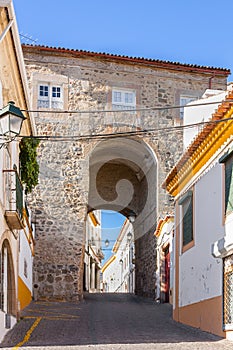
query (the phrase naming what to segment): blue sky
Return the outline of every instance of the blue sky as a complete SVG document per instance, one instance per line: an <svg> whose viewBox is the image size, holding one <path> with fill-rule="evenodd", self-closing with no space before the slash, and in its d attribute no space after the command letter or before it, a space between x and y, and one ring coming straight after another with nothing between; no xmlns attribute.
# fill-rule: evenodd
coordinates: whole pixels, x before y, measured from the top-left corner
<svg viewBox="0 0 233 350"><path fill-rule="evenodd" d="M116 1L106 0L69 0L65 2L56 0L42 0L38 1L26 0L13 0L20 33L36 38L38 44L52 46L86 50L149 58L218 67L229 68L233 71L232 19L233 5L233 0L223 0L219 2L207 0L191 0L187 1L181 0L169 0L165 1L149 0L120 0Z"/></svg>
<svg viewBox="0 0 233 350"><path fill-rule="evenodd" d="M106 211L102 211L102 235L103 247L103 251L105 258L103 261L103 264L112 254L112 248L116 239L125 220L125 217L119 213L117 213L112 211L108 211L104 210ZM107 238L110 243L109 246L105 248L104 242Z"/></svg>

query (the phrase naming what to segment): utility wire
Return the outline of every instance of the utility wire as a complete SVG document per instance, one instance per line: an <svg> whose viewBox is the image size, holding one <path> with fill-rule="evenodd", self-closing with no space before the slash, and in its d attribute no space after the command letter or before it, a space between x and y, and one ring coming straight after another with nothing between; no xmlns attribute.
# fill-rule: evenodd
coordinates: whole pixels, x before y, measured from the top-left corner
<svg viewBox="0 0 233 350"><path fill-rule="evenodd" d="M131 112L150 111L157 111L164 110L185 108L202 106L209 105L220 104L224 102L233 102L233 100L229 100L225 101L224 99L220 101L210 102L199 103L188 105L177 105L161 107L157 107L139 108L133 109L105 110L62 110L64 111L59 110L53 111L55 110L35 110L21 109L22 112L35 113L46 113L61 114L65 114L69 113L70 114L74 114L79 113L77 114L96 113L119 113L126 112L133 113Z"/></svg>
<svg viewBox="0 0 233 350"><path fill-rule="evenodd" d="M130 136L141 135L159 132L179 131L179 130L197 127L203 127L206 125L213 124L217 125L219 123L225 122L233 120L233 117L217 120L211 120L187 125L183 125L166 127L146 129L130 131L111 133L105 133L81 135L66 136L62 135L63 136L55 135L41 135L37 136L27 135L23 136L22 134L19 138L31 138L41 140L50 141L48 140L55 141L70 141L83 140L96 139L100 140L104 139L121 137L126 136Z"/></svg>

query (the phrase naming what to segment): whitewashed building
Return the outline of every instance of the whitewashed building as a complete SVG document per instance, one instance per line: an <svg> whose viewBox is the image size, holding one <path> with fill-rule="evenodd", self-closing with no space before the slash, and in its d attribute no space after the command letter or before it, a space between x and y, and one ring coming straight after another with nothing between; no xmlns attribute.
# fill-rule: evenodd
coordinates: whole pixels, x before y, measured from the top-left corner
<svg viewBox="0 0 233 350"><path fill-rule="evenodd" d="M88 214L86 222L86 242L85 246L84 269L84 281L83 283L84 291L93 292L100 292L100 281L101 265L101 261L104 257L101 248L101 210L97 210Z"/></svg>
<svg viewBox="0 0 233 350"><path fill-rule="evenodd" d="M103 278L103 292L111 292L134 293L135 285L135 276L134 253L135 255L133 227L129 220L126 219L123 225L116 241L113 247L113 254L104 265L102 268Z"/></svg>
<svg viewBox="0 0 233 350"><path fill-rule="evenodd" d="M174 248L173 245L174 223L174 216L167 216L163 219L159 220L155 234L156 240L156 278L155 299L157 302L164 303L172 303L173 297L173 252Z"/></svg>
<svg viewBox="0 0 233 350"><path fill-rule="evenodd" d="M14 138L12 132L6 133L2 122L9 111L16 110L21 113L21 110L29 110L29 102L27 90L27 83L21 46L17 26L13 5L11 1L0 0L0 116L1 120L0 135L0 267L1 271L0 278L0 341L6 333L16 322L21 310L32 300L32 265L34 242L29 212L27 208L24 193L24 189L20 180L19 149L19 140ZM31 135L34 131L32 119L29 113L25 112L24 115L25 119L22 125L21 135Z"/></svg>
<svg viewBox="0 0 233 350"><path fill-rule="evenodd" d="M200 121L209 119L210 123L203 124L193 139L176 165L168 175L163 185L171 195L175 197L174 285L173 292L173 315L175 320L233 340L233 212L233 119L233 95L232 86L229 85L228 91L221 94L216 94L205 101L218 101L218 107L212 104L212 113L206 114L206 106L192 107L193 121ZM190 117L191 109L187 108Z"/></svg>

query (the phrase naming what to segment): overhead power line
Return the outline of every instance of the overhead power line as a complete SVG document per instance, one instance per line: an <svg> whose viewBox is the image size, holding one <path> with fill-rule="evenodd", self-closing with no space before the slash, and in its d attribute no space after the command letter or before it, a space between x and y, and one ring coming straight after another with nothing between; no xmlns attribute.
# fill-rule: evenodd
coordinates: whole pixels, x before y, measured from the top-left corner
<svg viewBox="0 0 233 350"><path fill-rule="evenodd" d="M24 136L22 135L18 138L32 138L41 140L62 141L75 141L79 140L100 139L115 138L119 137L140 135L161 132L178 131L184 129L192 128L197 127L203 127L209 124L216 124L233 120L233 117L224 119L216 120L211 120L187 125L183 125L166 127L146 129L129 131L121 132L96 134L78 135L66 136L52 135L48 135L30 136L26 135Z"/></svg>
<svg viewBox="0 0 233 350"><path fill-rule="evenodd" d="M220 104L224 102L225 101L224 99L220 101L210 102L196 103L188 105L176 105L160 107L160 106L156 107L140 108L133 109L105 110L61 110L45 110L47 109L39 110L35 110L21 109L22 112L35 113L43 113L64 114L76 114L97 113L123 113L121 112L127 113L147 111L157 111L173 109L187 108L192 107L196 107L208 105ZM227 102L233 103L233 100L227 100Z"/></svg>

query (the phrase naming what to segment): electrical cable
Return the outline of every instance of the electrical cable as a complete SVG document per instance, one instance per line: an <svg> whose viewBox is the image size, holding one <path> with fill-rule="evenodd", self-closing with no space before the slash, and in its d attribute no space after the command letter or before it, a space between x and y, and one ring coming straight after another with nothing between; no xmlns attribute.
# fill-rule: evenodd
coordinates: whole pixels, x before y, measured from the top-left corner
<svg viewBox="0 0 233 350"><path fill-rule="evenodd" d="M36 136L28 135L23 135L16 137L20 139L25 138L30 138L47 141L71 141L95 139L101 140L109 138L113 138L129 136L141 135L159 132L179 131L185 129L204 126L210 124L216 124L233 120L233 116L228 118L216 120L212 120L196 123L186 125L172 126L169 127L155 128L138 130L121 132L111 133L96 134L78 135L69 136L49 135L34 135Z"/></svg>
<svg viewBox="0 0 233 350"><path fill-rule="evenodd" d="M185 108L203 106L207 105L220 104L224 102L225 101L224 99L220 101L209 102L199 103L195 103L188 105L177 105L161 107L157 107L139 108L132 109L106 110L62 110L64 111L56 110L57 111L51 110L44 110L46 109L40 110L33 110L21 109L22 112L35 113L43 113L64 114L74 114L79 113L77 114L96 113L117 113L128 112L128 113L144 111L157 111L164 110ZM233 100L230 99L225 102L233 103Z"/></svg>

